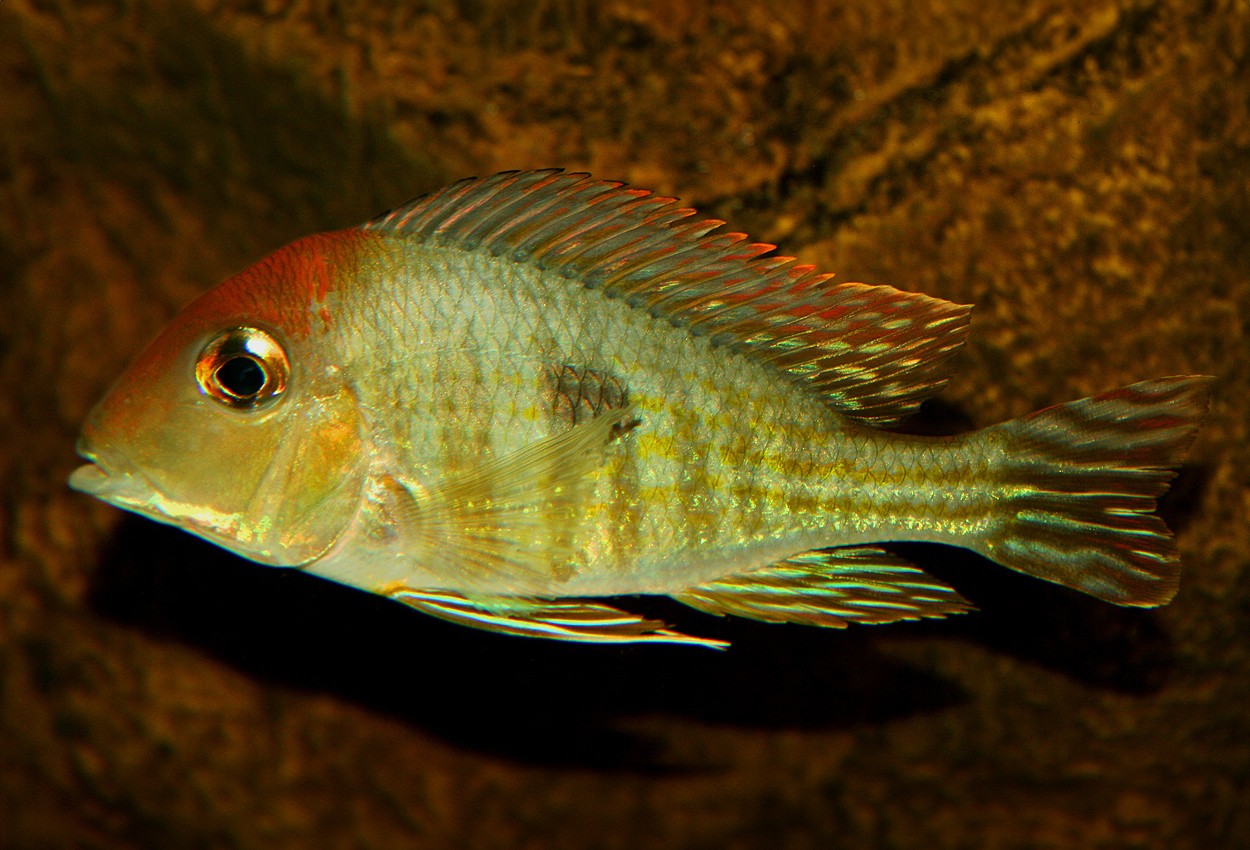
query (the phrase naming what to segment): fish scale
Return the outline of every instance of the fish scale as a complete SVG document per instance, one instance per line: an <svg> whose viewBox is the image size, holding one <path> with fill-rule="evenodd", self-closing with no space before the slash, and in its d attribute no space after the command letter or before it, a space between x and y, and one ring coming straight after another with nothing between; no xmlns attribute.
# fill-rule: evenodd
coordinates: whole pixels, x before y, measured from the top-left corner
<svg viewBox="0 0 1250 850"><path fill-rule="evenodd" d="M162 522L169 522L262 563L294 568L387 596L433 616L506 634L605 643L662 642L722 647L723 641L686 635L598 600L607 595L662 593L708 613L827 626L946 616L971 608L957 591L875 544L918 539L964 546L1018 571L1125 605L1162 605L1176 593L1180 569L1175 540L1152 510L1205 412L1208 377L1180 376L1148 380L954 438L913 436L888 431L946 383L946 364L967 335L969 308L887 286L840 282L704 220L666 198L583 175L543 170L461 181L356 228L298 240L196 300L149 347L87 418L72 486Z"/></svg>

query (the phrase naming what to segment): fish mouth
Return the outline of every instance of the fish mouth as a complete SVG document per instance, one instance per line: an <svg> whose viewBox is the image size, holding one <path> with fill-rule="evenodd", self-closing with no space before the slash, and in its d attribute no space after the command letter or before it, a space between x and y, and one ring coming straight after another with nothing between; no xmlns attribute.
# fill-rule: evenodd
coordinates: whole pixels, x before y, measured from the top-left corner
<svg viewBox="0 0 1250 850"><path fill-rule="evenodd" d="M68 483L71 488L90 495L105 498L107 491L112 480L108 474L101 466L94 462L90 462L76 468L69 477Z"/></svg>
<svg viewBox="0 0 1250 850"><path fill-rule="evenodd" d="M116 477L109 474L95 452L90 446L85 437L80 437L75 447L76 453L88 463L78 467L70 475L68 483L71 488L97 497L104 498L111 482L115 481Z"/></svg>
<svg viewBox="0 0 1250 850"><path fill-rule="evenodd" d="M127 509L161 522L177 524L175 520L159 507L163 500L156 489L146 477L134 470L122 459L114 456L104 457L92 447L86 437L80 437L75 450L87 463L75 469L67 481L71 488L95 497L121 508Z"/></svg>
<svg viewBox="0 0 1250 850"><path fill-rule="evenodd" d="M123 455L112 451L105 455L93 447L86 437L80 437L76 447L77 454L89 462L74 469L67 482L71 488L95 497L116 507L130 511L160 523L180 528L233 551L238 551L237 534L237 517L197 505L185 504L169 498L157 487L143 470Z"/></svg>
<svg viewBox="0 0 1250 850"><path fill-rule="evenodd" d="M75 447L76 454L89 462L78 467L70 475L68 483L71 488L100 498L106 498L109 491L118 479L117 475L110 475L104 464L85 436L80 436Z"/></svg>

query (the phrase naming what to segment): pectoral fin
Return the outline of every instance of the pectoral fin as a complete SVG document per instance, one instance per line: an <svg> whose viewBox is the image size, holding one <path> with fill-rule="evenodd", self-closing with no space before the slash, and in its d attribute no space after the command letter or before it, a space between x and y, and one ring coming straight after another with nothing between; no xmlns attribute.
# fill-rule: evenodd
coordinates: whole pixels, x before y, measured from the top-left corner
<svg viewBox="0 0 1250 850"><path fill-rule="evenodd" d="M381 483L391 517L408 550L425 560L437 561L438 569L468 586L505 586L514 593L537 593L570 576L577 543L575 533L585 502L592 494L590 474L603 462L605 446L619 433L621 423L630 417L629 406L607 411L564 432L534 442L510 454L450 476L427 489L389 478Z"/></svg>
<svg viewBox="0 0 1250 850"><path fill-rule="evenodd" d="M833 548L806 552L761 569L699 585L672 595L679 601L703 611L719 615L730 614L760 620L844 628L849 622L874 624L950 615L969 611L973 606L953 589L900 558L875 547Z"/></svg>
<svg viewBox="0 0 1250 850"><path fill-rule="evenodd" d="M581 600L549 600L513 597L491 597L472 600L449 591L425 591L408 588L386 590L386 595L425 613L457 624L509 635L579 642L615 644L638 643L686 644L722 649L728 646L726 642L689 636L667 629L664 623L598 603Z"/></svg>

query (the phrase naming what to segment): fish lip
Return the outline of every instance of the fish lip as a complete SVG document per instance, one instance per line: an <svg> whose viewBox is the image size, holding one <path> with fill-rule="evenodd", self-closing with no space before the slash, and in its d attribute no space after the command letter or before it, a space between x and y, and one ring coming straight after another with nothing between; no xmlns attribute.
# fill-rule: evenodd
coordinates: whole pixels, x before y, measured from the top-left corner
<svg viewBox="0 0 1250 850"><path fill-rule="evenodd" d="M73 489L90 495L117 506L159 518L159 511L153 506L159 499L159 493L150 481L123 457L112 454L106 456L96 449L84 435L79 438L75 447L78 455L89 462L74 469L68 480L68 485Z"/></svg>
<svg viewBox="0 0 1250 850"><path fill-rule="evenodd" d="M103 467L94 462L89 462L78 467L69 475L68 484L70 488L93 496L102 497L112 479Z"/></svg>
<svg viewBox="0 0 1250 850"><path fill-rule="evenodd" d="M106 464L96 461L79 466L69 475L68 483L71 488L118 506L148 514L153 510L152 504L157 494L144 479L129 472L120 472Z"/></svg>
<svg viewBox="0 0 1250 850"><path fill-rule="evenodd" d="M80 457L89 462L74 469L69 478L68 483L71 488L91 495L103 498L109 487L119 477L110 471L109 464L102 460L86 435L82 433L75 444L75 451Z"/></svg>
<svg viewBox="0 0 1250 850"><path fill-rule="evenodd" d="M114 479L84 433L78 437L75 447L76 455L89 462L74 469L67 481L70 488L86 494L103 498L109 484Z"/></svg>

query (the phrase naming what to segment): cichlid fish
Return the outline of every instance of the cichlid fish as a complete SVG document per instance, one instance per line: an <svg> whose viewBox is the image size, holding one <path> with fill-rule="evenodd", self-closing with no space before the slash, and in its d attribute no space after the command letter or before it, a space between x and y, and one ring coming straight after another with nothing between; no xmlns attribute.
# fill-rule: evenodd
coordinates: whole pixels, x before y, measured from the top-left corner
<svg viewBox="0 0 1250 850"><path fill-rule="evenodd" d="M188 306L139 357L88 417L77 451L90 462L73 472L70 486L161 522L173 524L262 564L289 567L385 595L453 622L510 634L593 642L663 642L721 646L594 600L612 594L665 594L708 613L829 626L944 616L972 607L954 589L873 543L930 540L967 547L1007 567L1123 605L1161 606L1177 592L1179 565L1174 539L1153 511L1204 414L1209 377L1187 376L1148 380L954 438L914 436L887 431L945 383L945 364L966 337L970 308L886 286L838 283L737 233L713 234L723 221L690 221L671 198L555 170L465 180L356 228L303 238L223 283Z"/></svg>

